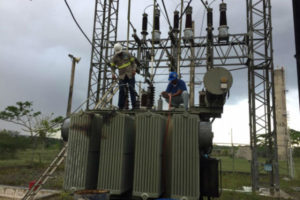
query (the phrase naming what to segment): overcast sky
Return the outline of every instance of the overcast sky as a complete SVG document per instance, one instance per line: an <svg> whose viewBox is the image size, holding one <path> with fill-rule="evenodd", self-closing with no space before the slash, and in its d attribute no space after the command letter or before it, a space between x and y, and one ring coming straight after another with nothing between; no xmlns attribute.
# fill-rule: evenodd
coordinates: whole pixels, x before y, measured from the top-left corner
<svg viewBox="0 0 300 200"><path fill-rule="evenodd" d="M73 109L80 105L87 97L88 78L91 49L89 44L80 32L71 17L63 0L0 0L0 91L1 95L0 102L0 109L3 110L6 106L14 104L18 101L33 101L35 109L47 114L53 112L58 115L65 115L66 111L71 68L71 60L68 56L70 53L83 59L78 63L76 70L73 98ZM289 127L300 130L300 125L296 72L293 19L291 1L272 0L274 59L275 66L286 68L287 102L289 117ZM214 126L215 142L224 143L230 142L229 131L233 130L235 143L249 143L248 118L247 82L247 70L233 72L234 82L230 98L225 106L223 118L216 120ZM91 38L93 28L94 0L68 0L73 12L86 34ZM227 0L228 6L228 22L230 33L246 33L246 8L245 1L239 0ZM147 0L132 0L132 22L137 29L141 30L141 18L144 8L153 1ZM127 1L120 1L120 20L118 38L125 39L127 27ZM193 0L193 5L196 34L200 35L203 13L203 7L200 0ZM212 6L214 8L215 34L217 34L218 16L218 5L221 0L217 0ZM180 0L167 0L166 3L169 13L172 14ZM166 20L162 17L162 36L167 34ZM15 127L0 121L0 128L16 129ZM206 33L204 27L202 34ZM145 12L151 12L150 8Z"/></svg>

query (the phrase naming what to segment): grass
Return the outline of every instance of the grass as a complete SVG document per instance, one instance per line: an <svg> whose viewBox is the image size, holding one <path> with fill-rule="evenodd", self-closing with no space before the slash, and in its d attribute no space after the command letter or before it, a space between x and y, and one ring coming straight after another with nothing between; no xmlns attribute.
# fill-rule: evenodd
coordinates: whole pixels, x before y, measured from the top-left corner
<svg viewBox="0 0 300 200"><path fill-rule="evenodd" d="M7 185L21 186L28 187L29 181L37 180L44 171L49 165L58 153L60 149L40 149L36 150L33 158L33 151L31 149L27 150L18 152L16 158L12 159L4 160L0 160L0 184ZM64 167L62 164L57 170L45 185L46 188L53 189L61 189L62 187L63 179Z"/></svg>
<svg viewBox="0 0 300 200"><path fill-rule="evenodd" d="M245 159L235 158L234 160L231 158L227 156L224 156L220 157L216 157L221 160L222 166L222 171L226 171L225 172L229 171L246 172L250 172L251 167L251 163Z"/></svg>
<svg viewBox="0 0 300 200"><path fill-rule="evenodd" d="M33 163L37 163L44 164L50 163L58 153L59 151L59 149L39 149L34 151L31 149L27 149L29 150L20 151L17 153L15 158L11 159L0 160L0 166L1 168L5 167L18 166L29 166ZM34 157L33 155L34 152Z"/></svg>
<svg viewBox="0 0 300 200"><path fill-rule="evenodd" d="M300 187L300 158L296 158L294 159L294 163L295 175L296 175L295 179L287 181L288 180L281 179L280 184L281 188L286 192L293 196L297 197L297 199L300 199L300 192L295 192L297 191L293 190L293 187Z"/></svg>
<svg viewBox="0 0 300 200"><path fill-rule="evenodd" d="M28 187L29 182L38 178L43 172L58 153L60 149L40 149L35 152L33 159L32 156L32 150L21 151L17 153L16 158L8 160L0 160L0 184L6 185L23 186ZM222 161L222 169L223 173L222 178L222 187L228 189L241 190L243 186L251 186L250 166L250 162L244 159L234 159L234 168L230 157L219 157ZM300 157L295 160L296 179L288 181L283 179L280 180L281 188L289 194L300 199L300 193L295 192L292 187L300 187ZM252 194L248 194L224 191L219 199L222 200L239 200L241 199L246 200L251 199L264 200L268 200L272 198L263 197ZM64 171L64 167L62 164L48 181L44 187L48 189L55 189L62 190ZM286 176L286 164L283 162L279 162L281 175ZM62 193L53 199L73 199L70 195L66 193ZM234 169L236 173L229 173Z"/></svg>
<svg viewBox="0 0 300 200"><path fill-rule="evenodd" d="M247 159L235 158L234 161L231 157L227 156L224 156L220 157L216 157L221 160L222 164L222 171L227 172L245 172L249 173L251 170L251 161L245 160ZM288 176L288 171L287 162L285 161L279 161L279 172L281 176ZM300 158L295 158L294 161L294 168L298 179L300 179ZM261 173L265 173L262 166L261 167ZM263 161L260 162L263 163Z"/></svg>
<svg viewBox="0 0 300 200"><path fill-rule="evenodd" d="M251 186L251 182L249 174L245 174L229 173L223 173L222 176L222 188L230 189L241 190L242 188L242 186Z"/></svg>
<svg viewBox="0 0 300 200"><path fill-rule="evenodd" d="M251 177L250 173L251 163L244 159L235 159L233 164L232 158L228 157L219 157L222 162L222 171L224 171L222 178L222 184L223 188L230 189L241 190L243 186L251 186ZM280 188L287 193L296 198L300 200L300 193L295 191L292 187L300 187L300 158L294 158L295 179L291 180L284 179L288 176L288 171L286 161L279 161L280 184ZM241 194L229 192L224 192L220 199L267 199L269 198L264 197L260 197L251 195ZM267 179L267 176L262 175L263 179ZM261 171L262 174L266 174L267 172ZM234 195L234 198L229 196ZM236 173L232 173L233 170Z"/></svg>

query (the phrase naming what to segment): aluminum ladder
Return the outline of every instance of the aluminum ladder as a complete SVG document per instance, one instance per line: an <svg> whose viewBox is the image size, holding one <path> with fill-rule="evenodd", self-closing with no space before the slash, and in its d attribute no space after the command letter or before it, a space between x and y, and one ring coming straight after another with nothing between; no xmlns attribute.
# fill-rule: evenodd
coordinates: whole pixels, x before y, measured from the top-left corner
<svg viewBox="0 0 300 200"><path fill-rule="evenodd" d="M34 199L34 198L48 179L55 171L65 159L67 150L67 144L66 142L64 146L62 149L42 175L34 185L30 188L22 199L23 200L30 200ZM107 104L109 102L119 89L117 82L115 80L110 87L99 101L95 107L95 109L100 109L104 108Z"/></svg>
<svg viewBox="0 0 300 200"><path fill-rule="evenodd" d="M94 109L103 109L110 101L119 89L119 87L117 83L117 81L114 81L103 96L96 105Z"/></svg>
<svg viewBox="0 0 300 200"><path fill-rule="evenodd" d="M67 148L68 144L66 143L65 143L63 148L62 149L55 158L50 165L44 172L31 188L30 188L22 199L23 200L31 200L35 197L42 187L50 177L60 165L64 160L66 156L67 152Z"/></svg>

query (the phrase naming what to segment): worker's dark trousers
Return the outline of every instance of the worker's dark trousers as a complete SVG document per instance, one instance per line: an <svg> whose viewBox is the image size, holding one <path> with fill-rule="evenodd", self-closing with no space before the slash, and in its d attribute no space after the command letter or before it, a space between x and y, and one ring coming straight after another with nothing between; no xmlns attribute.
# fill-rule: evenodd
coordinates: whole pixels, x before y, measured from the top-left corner
<svg viewBox="0 0 300 200"><path fill-rule="evenodd" d="M125 97L126 85L128 82L129 89L131 100L132 108L134 108L136 103L135 88L135 77L132 77L132 79L129 79L126 75L124 79L125 80L119 80L119 100L118 105L119 109L123 109L125 105Z"/></svg>

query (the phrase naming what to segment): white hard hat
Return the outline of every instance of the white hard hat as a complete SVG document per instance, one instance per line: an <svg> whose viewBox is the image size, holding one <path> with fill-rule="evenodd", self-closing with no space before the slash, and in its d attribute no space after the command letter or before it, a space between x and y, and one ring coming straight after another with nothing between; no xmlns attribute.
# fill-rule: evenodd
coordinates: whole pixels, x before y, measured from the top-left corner
<svg viewBox="0 0 300 200"><path fill-rule="evenodd" d="M116 43L114 46L115 55L116 54L118 54L122 52L122 48L123 48L121 44L120 43Z"/></svg>

